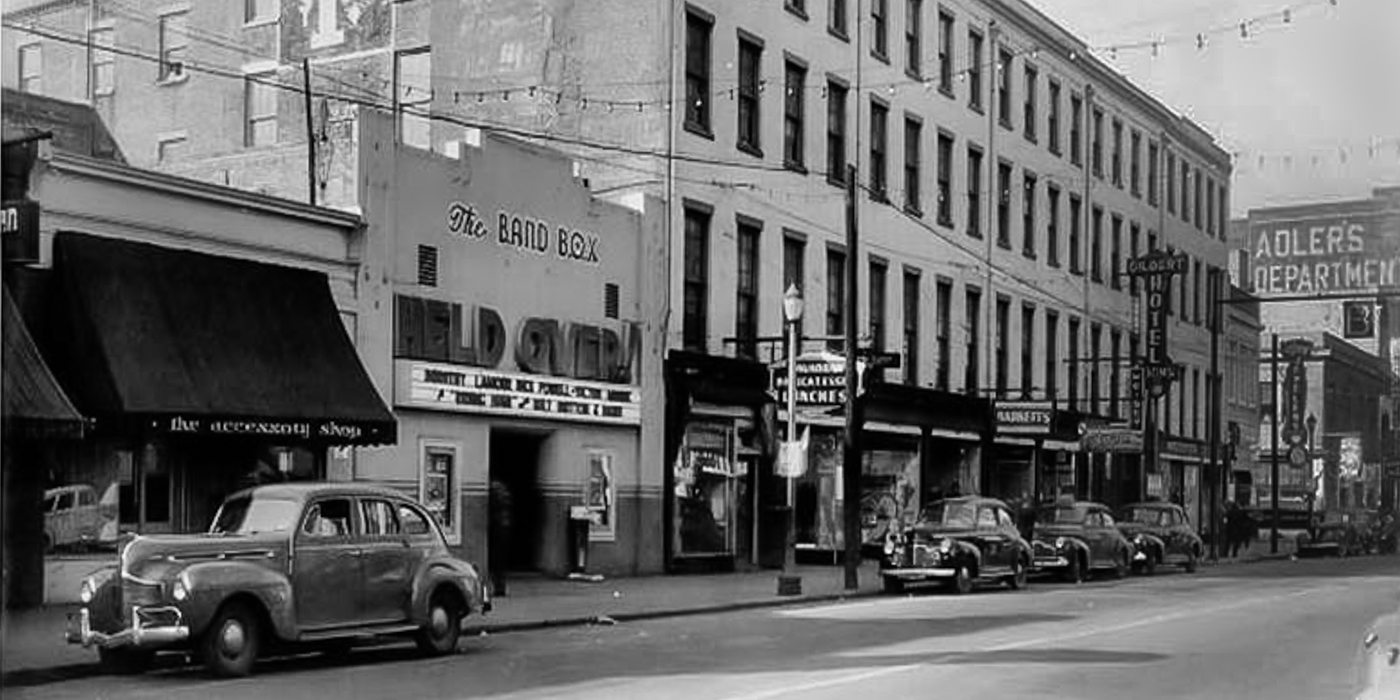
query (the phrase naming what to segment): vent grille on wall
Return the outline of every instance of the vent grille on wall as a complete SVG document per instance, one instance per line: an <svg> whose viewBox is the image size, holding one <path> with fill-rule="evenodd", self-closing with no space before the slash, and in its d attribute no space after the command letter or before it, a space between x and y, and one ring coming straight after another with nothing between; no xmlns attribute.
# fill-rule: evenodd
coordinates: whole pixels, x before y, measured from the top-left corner
<svg viewBox="0 0 1400 700"><path fill-rule="evenodd" d="M619 288L617 284L613 283L606 283L604 287L604 309L605 317L611 319L615 319L619 318Z"/></svg>
<svg viewBox="0 0 1400 700"><path fill-rule="evenodd" d="M436 247L427 245L418 245L418 285L434 287L438 285L438 251Z"/></svg>

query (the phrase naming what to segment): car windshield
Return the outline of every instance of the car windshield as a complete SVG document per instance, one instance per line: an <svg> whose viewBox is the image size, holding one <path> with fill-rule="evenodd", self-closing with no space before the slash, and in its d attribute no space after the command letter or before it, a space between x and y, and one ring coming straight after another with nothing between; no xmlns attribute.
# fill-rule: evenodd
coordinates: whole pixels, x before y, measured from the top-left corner
<svg viewBox="0 0 1400 700"><path fill-rule="evenodd" d="M260 498L244 496L227 500L216 515L209 531L213 534L223 534L246 535L264 532L290 531L294 528L299 505L296 501L283 499Z"/></svg>
<svg viewBox="0 0 1400 700"><path fill-rule="evenodd" d="M1054 524L1082 524L1085 520L1087 513L1086 509L1070 506L1055 506L1043 508L1038 512L1037 523Z"/></svg>
<svg viewBox="0 0 1400 700"><path fill-rule="evenodd" d="M971 503L950 501L939 501L925 508L921 515L920 522L937 524L950 527L974 527L976 512L975 508Z"/></svg>
<svg viewBox="0 0 1400 700"><path fill-rule="evenodd" d="M1129 522L1146 525L1156 526L1165 524L1165 513L1157 509L1149 508L1136 508L1126 510L1119 519L1122 522Z"/></svg>

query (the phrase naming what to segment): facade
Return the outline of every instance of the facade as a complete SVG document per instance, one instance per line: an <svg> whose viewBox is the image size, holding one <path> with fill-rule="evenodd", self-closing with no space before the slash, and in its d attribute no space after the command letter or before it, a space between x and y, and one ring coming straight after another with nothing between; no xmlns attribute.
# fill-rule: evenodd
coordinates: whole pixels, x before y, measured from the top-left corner
<svg viewBox="0 0 1400 700"><path fill-rule="evenodd" d="M1199 487L1209 415L1208 276L1224 266L1230 158L1208 135L1095 59L1086 45L1021 0L872 2L858 18L853 3L793 1L781 3L488 2L366 0L318 4L316 13L276 2L182 9L149 3L88 18L88 3L52 3L10 12L6 17L87 32L155 55L156 61L86 50L53 38L7 29L7 84L71 91L90 72L89 90L131 160L235 185L333 201L358 187L344 143L346 105L365 102L394 113L399 143L460 157L476 127L496 127L567 150L594 191L619 200L642 192L669 201L660 250L667 262L655 297L669 312L661 332L666 400L664 446L642 469L659 471L666 503L665 561L680 569L687 554L741 564L765 560L763 520L786 506L778 481L754 474L771 460L771 439L786 416L771 407L769 364L784 361L782 295L794 283L806 298L799 357L827 351L844 357L845 292L857 292L860 349L898 354L901 367L875 373L892 405L865 426L871 492L861 496L870 521L912 511L935 492L962 491L1017 498L1066 492L1112 503L1151 495L1183 501ZM1126 419L1128 367L1141 353L1142 286L1125 275L1126 261L1155 248L1188 255L1187 273L1172 282L1169 354L1185 371L1154 413L1163 436L1160 465L1136 452L1086 452L1077 444L1078 428ZM822 523L840 523L839 416L802 419L811 429L811 465L795 491L799 540L819 550L840 545ZM996 425L996 401L1038 401L1036 416L1053 415L1049 429ZM860 251L845 249L847 166L855 166ZM301 64L310 61L316 158L307 159ZM190 40L160 54L160 31L198 26ZM47 82L28 82L23 56L39 56ZM848 254L857 256L854 285L843 274ZM231 68L234 78L200 71L201 65Z"/></svg>
<svg viewBox="0 0 1400 700"><path fill-rule="evenodd" d="M1257 506L1258 495L1253 487L1270 465L1255 460L1260 448L1259 436L1261 394L1257 371L1261 340L1260 304L1237 286L1230 285L1229 290L1230 303L1223 308L1224 327L1221 338L1220 359L1222 370L1223 463L1225 472L1226 500L1233 500L1243 506Z"/></svg>

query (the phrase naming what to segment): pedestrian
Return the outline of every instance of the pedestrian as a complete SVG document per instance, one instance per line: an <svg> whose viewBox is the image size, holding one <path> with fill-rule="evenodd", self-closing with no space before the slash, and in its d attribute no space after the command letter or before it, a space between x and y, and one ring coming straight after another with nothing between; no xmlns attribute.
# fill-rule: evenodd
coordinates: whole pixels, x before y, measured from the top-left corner
<svg viewBox="0 0 1400 700"><path fill-rule="evenodd" d="M513 508L513 500L509 487L498 479L491 479L488 503L488 567L493 596L500 597L507 597L506 573L509 563Z"/></svg>
<svg viewBox="0 0 1400 700"><path fill-rule="evenodd" d="M1243 527L1242 514L1235 502L1231 501L1226 504L1224 522L1226 556L1230 558L1237 557L1243 538L1242 533Z"/></svg>

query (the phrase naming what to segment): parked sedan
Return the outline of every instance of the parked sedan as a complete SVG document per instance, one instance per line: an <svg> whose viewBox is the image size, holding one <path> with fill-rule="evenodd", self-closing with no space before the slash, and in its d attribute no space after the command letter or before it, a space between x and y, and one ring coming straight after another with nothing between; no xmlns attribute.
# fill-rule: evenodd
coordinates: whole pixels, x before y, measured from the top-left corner
<svg viewBox="0 0 1400 700"><path fill-rule="evenodd" d="M1311 535L1305 532L1298 535L1295 550L1298 557L1303 558L1326 557L1343 557L1359 555L1364 553L1360 535L1355 527L1349 523L1339 522L1329 522L1316 527Z"/></svg>
<svg viewBox="0 0 1400 700"><path fill-rule="evenodd" d="M1119 511L1117 522L1118 529L1134 544L1133 571L1150 575L1155 572L1157 566L1166 564L1179 565L1189 572L1195 571L1204 551L1203 541L1193 528L1183 508L1177 504L1161 502L1146 502L1126 506Z"/></svg>
<svg viewBox="0 0 1400 700"><path fill-rule="evenodd" d="M1377 700L1400 697L1400 608L1374 620L1363 635L1356 664L1357 681L1356 686L1357 700Z"/></svg>
<svg viewBox="0 0 1400 700"><path fill-rule="evenodd" d="M1015 520L1005 503L995 499L971 496L936 501L923 510L915 524L900 535L887 535L881 560L881 574L885 592L901 592L907 583L925 581L945 582L954 593L963 594L970 592L976 582L1005 582L1012 590L1024 587L1030 566L1030 547L1019 534Z"/></svg>
<svg viewBox="0 0 1400 700"><path fill-rule="evenodd" d="M1134 548L1118 529L1109 507L1093 502L1066 500L1043 506L1038 510L1033 533L1033 572L1056 574L1068 581L1077 582L1084 580L1095 570L1107 570L1115 577L1123 577L1130 569Z"/></svg>
<svg viewBox="0 0 1400 700"><path fill-rule="evenodd" d="M443 655L456 649L463 616L491 608L476 568L450 555L443 533L426 509L397 491L363 484L270 484L236 493L223 503L206 535L139 536L123 547L117 563L83 580L79 594L83 607L69 618L68 642L97 648L104 665L117 672L143 671L157 652L168 650L196 655L217 676L242 676L251 672L254 662L270 648L312 645L341 648L364 636L411 635L424 652Z"/></svg>

